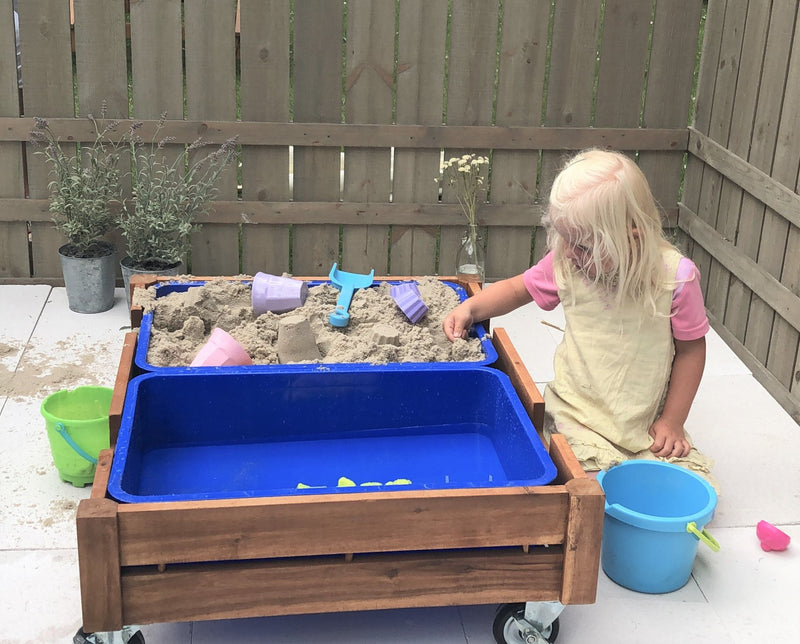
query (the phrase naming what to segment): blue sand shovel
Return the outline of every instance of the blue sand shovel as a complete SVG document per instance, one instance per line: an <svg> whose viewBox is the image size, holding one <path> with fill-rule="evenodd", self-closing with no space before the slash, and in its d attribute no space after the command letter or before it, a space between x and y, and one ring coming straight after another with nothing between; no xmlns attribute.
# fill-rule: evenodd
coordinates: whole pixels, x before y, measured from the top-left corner
<svg viewBox="0 0 800 644"><path fill-rule="evenodd" d="M338 270L337 263L334 263L329 275L329 278L333 286L340 290L335 309L329 316L329 321L332 326L339 327L346 327L351 319L348 311L355 289L366 288L372 285L374 274L374 269L367 275L351 273Z"/></svg>

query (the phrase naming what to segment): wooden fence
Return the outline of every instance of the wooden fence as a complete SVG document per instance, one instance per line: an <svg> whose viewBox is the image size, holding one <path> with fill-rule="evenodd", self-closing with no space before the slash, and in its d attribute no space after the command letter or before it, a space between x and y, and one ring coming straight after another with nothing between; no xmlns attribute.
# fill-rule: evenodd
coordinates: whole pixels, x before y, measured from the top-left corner
<svg viewBox="0 0 800 644"><path fill-rule="evenodd" d="M439 158L467 150L491 154L491 185L479 217L486 226L487 274L491 279L519 272L543 252L543 235L534 236L542 211L539 200L566 152L598 144L637 152L673 224L675 220L701 6L700 0L561 0L557 2L518 0L347 0L241 0L238 32L234 0L130 0L128 15L125 0L74 0L74 65L70 66L70 17L68 0L26 0L18 6L22 69L22 111L13 66L2 67L0 109L0 278L60 279L57 248L64 240L53 230L47 210L47 167L22 147L36 115L48 118L64 140L86 140L91 132L83 117L107 100L110 117L155 121L164 110L172 120L163 132L187 143L200 134L214 142L238 133L241 147L239 187L233 172L193 243L188 267L197 275L292 271L297 274L326 274L334 260L348 271L387 274L451 274L464 226L452 194L438 191ZM12 0L0 0L0 45L4 60L13 60Z"/></svg>
<svg viewBox="0 0 800 644"><path fill-rule="evenodd" d="M679 226L691 240L691 255L702 271L707 310L716 330L795 419L800 421L800 197L797 190L800 159L800 24L797 1L743 2L736 0L710 0L696 104L696 119L690 131L686 188L680 207Z"/></svg>
<svg viewBox="0 0 800 644"><path fill-rule="evenodd" d="M47 200L47 167L25 146L34 116L46 117L66 142L92 139L85 116L106 101L111 118L143 120L150 130L164 110L170 119L163 133L187 144L200 135L215 143L237 134L241 145L239 174L230 173L214 208L194 237L187 267L196 274L278 273L325 274L335 260L347 271L404 274L452 274L464 224L452 194L436 185L441 159L468 151L490 154L490 183L479 216L485 228L488 279L521 272L544 253L544 236L536 233L551 180L567 152L597 145L634 153L652 185L669 227L677 224L702 272L709 311L714 325L776 397L798 418L800 301L797 109L800 47L792 48L798 3L791 0L709 0L695 122L688 128L703 0L183 0L26 0L18 3L22 75L20 91L16 71L12 0L0 0L0 283L61 281L57 248L64 240L52 229Z"/></svg>

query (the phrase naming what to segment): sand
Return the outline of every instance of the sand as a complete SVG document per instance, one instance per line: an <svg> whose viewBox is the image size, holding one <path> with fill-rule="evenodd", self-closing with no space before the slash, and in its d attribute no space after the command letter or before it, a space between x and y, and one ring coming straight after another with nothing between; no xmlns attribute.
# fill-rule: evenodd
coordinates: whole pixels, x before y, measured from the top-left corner
<svg viewBox="0 0 800 644"><path fill-rule="evenodd" d="M339 291L328 283L310 286L305 304L297 309L279 314L268 312L255 318L252 309L250 283L233 280L214 279L200 286L158 297L154 287L136 295L134 302L153 314L147 357L148 364L159 367L188 366L215 327L220 327L236 339L248 353L255 364L302 364L359 363L382 364L404 362L473 362L483 360L485 356L480 339L475 337L466 340L448 341L441 328L443 317L460 301L455 290L434 277L423 277L418 280L419 292L429 311L416 325L411 323L391 297L389 284L355 291L350 308L350 324L344 328L332 327L327 318L334 309ZM279 352L278 337L280 328L310 328L309 339L288 351L284 341ZM297 316L305 317L309 325L300 324ZM302 359L292 360L292 353ZM249 276L237 276L250 281Z"/></svg>

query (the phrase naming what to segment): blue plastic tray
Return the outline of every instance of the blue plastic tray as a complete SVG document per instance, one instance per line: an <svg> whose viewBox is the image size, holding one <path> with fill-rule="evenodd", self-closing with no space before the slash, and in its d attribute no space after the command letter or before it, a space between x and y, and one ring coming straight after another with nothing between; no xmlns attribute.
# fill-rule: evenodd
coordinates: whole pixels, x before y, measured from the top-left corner
<svg viewBox="0 0 800 644"><path fill-rule="evenodd" d="M488 367L460 370L339 370L334 372L252 373L151 373L135 377L129 384L108 488L111 495L120 502L148 502L402 490L510 487L543 485L553 481L557 471L506 375ZM339 487L341 477L349 479L355 486Z"/></svg>
<svg viewBox="0 0 800 644"><path fill-rule="evenodd" d="M152 365L147 361L147 357L153 320L153 311L144 314L141 322L134 362L142 371L165 372L183 372L188 370L193 373L203 371L247 372L254 371L327 371L336 370L344 366L350 367L354 365L369 369L379 368L384 369L398 368L403 370L412 369L422 365L427 367L434 366L438 369L462 369L467 367L492 365L497 360L498 355L484 326L480 324L473 325L471 335L480 339L485 359L477 361L445 362L400 362L376 365L369 363L330 363L308 364L287 364L283 365L265 364L246 366L218 367L194 367L182 366L168 367ZM163 297L175 292L185 292L191 288L203 286L205 281L175 281L160 282L155 286L156 298ZM455 291L461 302L468 297L464 288L455 283L445 281L441 282ZM316 286L331 283L326 280L309 282L309 286ZM242 283L251 284L253 280L243 280ZM382 282L374 281L373 286L378 286ZM396 281L388 281L389 284L401 283Z"/></svg>

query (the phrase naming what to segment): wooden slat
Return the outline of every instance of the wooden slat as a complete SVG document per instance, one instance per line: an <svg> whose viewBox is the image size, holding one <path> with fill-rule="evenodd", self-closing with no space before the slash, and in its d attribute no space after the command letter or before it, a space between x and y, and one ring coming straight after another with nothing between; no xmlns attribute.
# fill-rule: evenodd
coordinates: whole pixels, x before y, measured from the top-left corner
<svg viewBox="0 0 800 644"><path fill-rule="evenodd" d="M748 3L747 23L743 36L742 51L739 64L739 76L730 132L727 148L741 159L746 159L749 153L758 96L758 92L753 91L754 79L760 78L770 19L770 6L766 3ZM724 237L739 245L739 230L744 192L737 182L724 178L717 223L717 228ZM735 277L731 275L726 292L726 305L723 319L733 334L743 342L747 328L747 318L751 297L750 290Z"/></svg>
<svg viewBox="0 0 800 644"><path fill-rule="evenodd" d="M556 466L558 473L556 483L562 485L574 479L588 478L568 444L567 439L561 434L552 434L549 443L549 454L551 458Z"/></svg>
<svg viewBox="0 0 800 644"><path fill-rule="evenodd" d="M392 120L394 89L394 48L387 45L394 42L395 24L395 6L390 3L375 3L370 0L349 0L347 7L347 42L345 66L345 120L350 123L390 124ZM346 201L387 202L390 197L391 149L349 147L344 150L344 173L342 198ZM342 230L342 266L352 272L364 274L374 269L381 274L388 271L389 227L384 225L356 225Z"/></svg>
<svg viewBox="0 0 800 644"><path fill-rule="evenodd" d="M186 104L186 116L191 119L235 120L237 115L235 44L235 26L236 7L231 3L212 0L196 0L184 5ZM191 235L191 270L196 273L217 274L237 274L239 270L239 224L209 224ZM219 199L236 199L238 183L236 161L220 177L217 184ZM208 149L200 149L193 158L203 157L209 153Z"/></svg>
<svg viewBox="0 0 800 644"><path fill-rule="evenodd" d="M735 148L737 153L746 155L751 133L754 106L757 94L741 74L742 66L756 58L752 54L754 45L758 51L763 51L763 42L760 34L767 29L759 28L760 16L768 16L764 3L755 3L746 6L742 3L731 3L728 8L718 75L716 85L718 89L708 133L712 139ZM698 213L725 237L735 242L741 202L741 189L724 176L720 177L716 168L705 165L702 195L712 195L713 199L701 198ZM724 320L730 289L730 273L718 262L712 259L706 279L706 307ZM763 9L757 9L754 5L760 5ZM742 84L737 82L741 76Z"/></svg>
<svg viewBox="0 0 800 644"><path fill-rule="evenodd" d="M113 500L92 498L83 500L78 504L77 517L77 532L83 626L85 632L119 630L123 627L121 573L118 551L118 533L116 515L117 505Z"/></svg>
<svg viewBox="0 0 800 644"><path fill-rule="evenodd" d="M165 0L157 3L136 1L130 3L132 85L133 89L133 117L138 120L149 119L152 127L161 120L161 114L166 113L168 119L179 122L182 118L184 109L183 90L184 81L182 53L182 4L180 0ZM163 152L168 159L174 159L185 151L182 144L165 145ZM162 132L156 136L154 126L148 131L139 133L144 141L162 141L168 133ZM125 250L119 253L124 257Z"/></svg>
<svg viewBox="0 0 800 644"><path fill-rule="evenodd" d="M559 599L562 553L559 547L532 549L528 554L519 549L433 553L426 552L388 555L356 555L351 562L340 558L292 560L168 568L162 573L151 570L132 570L122 576L125 619L130 623L184 621L294 614L504 602L551 601Z"/></svg>
<svg viewBox="0 0 800 644"><path fill-rule="evenodd" d="M647 78L647 88L642 119L643 127L682 127L687 123L692 91L701 13L703 5L702 0L675 0L668 2L656 2L652 30L652 41ZM680 187L683 156L682 151L671 152L639 153L639 164L647 177L656 200L667 209L677 202Z"/></svg>
<svg viewBox="0 0 800 644"><path fill-rule="evenodd" d="M289 63L290 5L283 0L241 0L241 11L244 26L240 39L241 81L241 118L246 121L289 122ZM242 146L242 198L247 201L288 201L290 197L289 188L289 146ZM244 272L254 274L259 271L278 275L289 270L289 224L250 225L242 223L242 266Z"/></svg>
<svg viewBox="0 0 800 644"><path fill-rule="evenodd" d="M78 80L78 101L79 113L84 116L90 114L100 118L103 105L106 109L106 119L125 119L129 116L128 79L126 56L125 0L113 0L99 4L90 0L74 0L74 39L76 75ZM122 155L119 162L120 182L128 195L130 192L130 164L127 155ZM120 232L112 227L103 237L118 249L125 248ZM117 265L116 270L118 279L122 279L121 270ZM121 259L118 252L117 260Z"/></svg>
<svg viewBox="0 0 800 644"><path fill-rule="evenodd" d="M722 39L724 34L724 20L726 0L714 0L708 4L701 58L698 73L698 83L696 93L694 111L694 125L699 131L708 132L711 118L711 110ZM683 200L692 211L699 212L700 195L706 166L695 157L688 155ZM711 257L702 246L688 239L689 256L700 270L702 287L706 290Z"/></svg>
<svg viewBox="0 0 800 644"><path fill-rule="evenodd" d="M498 0L463 0L454 6L451 18L449 59L447 85L447 103L445 120L448 125L485 126L492 124L493 92L496 76L496 56L497 42ZM456 272L456 256L463 242L467 221L464 217L458 226L442 226L440 232L438 273ZM467 142L461 140L453 147L444 148L444 158L448 159L470 153L488 156L490 146L466 148ZM442 202L454 203L457 199L453 188L446 183L442 186ZM479 203L486 202L486 185L477 198ZM478 206L478 218L481 223L484 219L482 206Z"/></svg>
<svg viewBox="0 0 800 644"><path fill-rule="evenodd" d="M800 280L800 246L797 242L800 222L794 226L778 213L767 206L760 241L759 263L789 288L797 287ZM797 191L800 162L800 123L794 110L788 110L784 107L777 128L777 142L770 176L784 186L793 186ZM799 379L795 377L795 366L797 358L786 347L800 346L800 333L779 316L774 316L766 364L767 368L790 390ZM796 105L800 100L800 47L795 46L800 36L800 29L796 20L792 43L789 61L784 92L784 105ZM796 294L800 295L800 290L794 290Z"/></svg>
<svg viewBox="0 0 800 644"><path fill-rule="evenodd" d="M255 146L272 146L295 145L316 148L349 146L362 147L388 147L434 149L445 147L460 147L520 150L542 149L551 150L577 150L592 146L607 147L623 150L685 150L688 139L686 128L612 128L529 126L508 127L476 125L383 125L331 123L280 123L249 121L213 121L169 120L161 131L161 135L172 137L179 143L190 143L200 136L209 143L218 144L236 135L240 143ZM57 118L44 113L56 134L64 141L93 141L93 127L85 119ZM34 124L32 119L1 117L0 122L0 141L26 141ZM150 119L138 131L145 141L153 137L157 120ZM122 133L130 124L124 121L119 128Z"/></svg>
<svg viewBox="0 0 800 644"><path fill-rule="evenodd" d="M635 99L642 96L646 65L648 61L649 29L653 3L648 0L606 0L596 91L594 125L600 127L637 127L640 121L641 101ZM655 67L660 63L656 60L651 63L650 73L658 73Z"/></svg>
<svg viewBox="0 0 800 644"><path fill-rule="evenodd" d="M550 8L547 3L531 3L524 0L504 2L501 50L497 96L496 123L500 126L524 126L540 124L545 80L548 29ZM495 150L492 156L492 174L491 199L494 204L510 203L531 204L539 198L537 190L539 150L517 151ZM487 241L486 273L490 278L509 277L525 270L531 264L532 235L535 230L534 221L527 221L527 225L503 230L490 230Z"/></svg>
<svg viewBox="0 0 800 644"><path fill-rule="evenodd" d="M797 3L773 3L756 112L748 162L766 173L772 172L780 118L783 105L788 66L797 11ZM754 241L747 244L746 252L763 267L774 274L779 271L780 263L774 260L776 253L771 249L761 253L760 241L762 236L769 233L767 212L763 203L754 203L747 197L743 202L740 224L740 241L742 235L752 237ZM751 299L744 344L766 365L768 356L774 313L757 293Z"/></svg>
<svg viewBox="0 0 800 644"><path fill-rule="evenodd" d="M154 135L153 118L157 121L162 113L166 111L170 119L180 119L183 115L182 35L180 0L163 0L157 3L131 2L130 7L133 102L133 114L137 120L150 119L152 128L141 132L142 139L149 141ZM186 141L178 140L187 143L198 137L197 132ZM163 136L171 136L172 132L165 130Z"/></svg>
<svg viewBox="0 0 800 644"><path fill-rule="evenodd" d="M596 56L602 0L570 0L555 4L552 33L548 89L544 125L559 127L588 127L591 123L593 95L595 79ZM571 149L563 146L560 151L545 152L542 157L542 166L540 183L543 194L548 194L554 178L566 159L563 151ZM541 243L537 237L537 246Z"/></svg>
<svg viewBox="0 0 800 644"><path fill-rule="evenodd" d="M399 4L396 122L401 125L416 124L441 127L444 89L445 45L448 0L410 0ZM392 194L394 203L417 202L438 202L438 185L432 180L440 174L440 149L413 150L396 147L395 152ZM390 258L392 273L436 274L436 249L438 226L423 227L414 225L402 226L392 226Z"/></svg>
<svg viewBox="0 0 800 644"><path fill-rule="evenodd" d="M55 3L44 0L31 0L18 4L21 55L24 62L24 106L26 114L30 116L42 115L66 117L74 117L74 110L69 13L69 6L65 3ZM52 224L33 222L31 228L33 275L37 277L61 276L60 260L56 250L67 241L62 235L56 232ZM35 154L29 145L27 152L28 189L31 197L46 199L49 195L49 167L41 156ZM64 145L66 154L74 153L74 146Z"/></svg>
<svg viewBox="0 0 800 644"><path fill-rule="evenodd" d="M101 106L105 102L109 119L128 118L128 95L125 33L125 0L110 0L100 3L89 0L74 0L75 17L75 53L80 114L84 116L91 113L99 119Z"/></svg>
<svg viewBox="0 0 800 644"><path fill-rule="evenodd" d="M0 222L0 277L25 278L30 276L26 222ZM23 156L22 145L14 142L0 142L0 197L24 197L24 184L22 160ZM19 117L20 109L16 64L0 65L0 117ZM0 57L5 61L16 60L12 5L11 0L1 0L0 5Z"/></svg>
<svg viewBox="0 0 800 644"><path fill-rule="evenodd" d="M560 600L562 604L589 604L595 601L597 586L597 576L584 574L586 570L596 569L599 565L604 515L605 497L597 481L586 478L577 478L565 483L570 497L569 514L566 539L564 546L564 561Z"/></svg>
<svg viewBox="0 0 800 644"><path fill-rule="evenodd" d="M294 73L293 77L294 99L294 120L302 122L335 123L341 122L342 54L342 4L323 0L308 0L294 5ZM336 203L340 197L340 151L336 149L322 149L311 147L295 147L293 159L293 196L296 201L322 200ZM293 273L316 274L328 274L333 263L339 259L339 229L338 225L306 224L293 226L292 269Z"/></svg>
<svg viewBox="0 0 800 644"><path fill-rule="evenodd" d="M119 366L117 371L109 413L110 445L115 446L121 421L127 389L127 384L135 374L134 357L138 335L137 331L131 331L125 334Z"/></svg>
<svg viewBox="0 0 800 644"><path fill-rule="evenodd" d="M113 461L114 451L113 447L115 440L111 443L113 448L101 450L99 454L90 494L90 499L105 499L107 495L108 485Z"/></svg>
<svg viewBox="0 0 800 644"><path fill-rule="evenodd" d="M567 497L557 486L436 491L382 492L214 501L147 503L119 506L120 559L123 566L154 564L253 559L349 553L485 547L533 544L556 544L564 541ZM309 530L309 516L314 516L314 530Z"/></svg>

